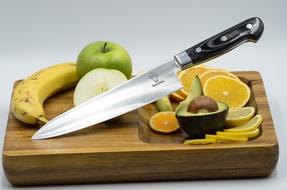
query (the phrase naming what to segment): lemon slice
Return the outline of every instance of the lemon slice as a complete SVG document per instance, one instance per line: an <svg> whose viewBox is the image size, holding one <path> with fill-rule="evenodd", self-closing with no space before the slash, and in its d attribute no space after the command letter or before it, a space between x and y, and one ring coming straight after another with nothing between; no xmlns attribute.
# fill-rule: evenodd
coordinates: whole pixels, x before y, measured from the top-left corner
<svg viewBox="0 0 287 190"><path fill-rule="evenodd" d="M199 145L212 144L216 143L216 139L194 139L192 140L188 140L184 141L184 144L193 145Z"/></svg>
<svg viewBox="0 0 287 190"><path fill-rule="evenodd" d="M242 132L222 132L218 131L216 134L218 135L231 137L242 138L254 138L258 136L260 132L260 131L258 128L252 131Z"/></svg>
<svg viewBox="0 0 287 190"><path fill-rule="evenodd" d="M206 134L206 139L214 139L218 142L230 141L241 142L247 142L248 140L248 138L241 138L228 136L218 135L212 135Z"/></svg>
<svg viewBox="0 0 287 190"><path fill-rule="evenodd" d="M256 129L262 124L263 120L262 116L258 114L255 116L250 120L238 126L238 127L227 129L223 130L226 132L243 132L252 131Z"/></svg>
<svg viewBox="0 0 287 190"><path fill-rule="evenodd" d="M240 125L246 122L252 118L254 116L255 112L255 108L253 107L244 107L242 108L236 108L230 109L227 116L226 121L225 123L227 127L235 127Z"/></svg>

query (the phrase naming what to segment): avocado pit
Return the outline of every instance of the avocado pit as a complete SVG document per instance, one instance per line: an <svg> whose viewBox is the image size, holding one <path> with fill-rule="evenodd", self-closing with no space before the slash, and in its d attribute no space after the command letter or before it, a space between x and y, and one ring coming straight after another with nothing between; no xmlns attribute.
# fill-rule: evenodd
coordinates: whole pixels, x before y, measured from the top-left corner
<svg viewBox="0 0 287 190"><path fill-rule="evenodd" d="M193 99L188 106L188 107L187 111L193 113L207 113L214 112L218 111L219 108L217 102L213 99L207 96L200 96Z"/></svg>

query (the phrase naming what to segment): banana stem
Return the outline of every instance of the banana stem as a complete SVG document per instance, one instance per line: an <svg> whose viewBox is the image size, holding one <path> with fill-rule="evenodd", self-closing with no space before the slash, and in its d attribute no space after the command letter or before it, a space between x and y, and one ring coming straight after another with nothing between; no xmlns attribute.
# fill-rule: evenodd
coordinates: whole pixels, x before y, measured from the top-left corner
<svg viewBox="0 0 287 190"><path fill-rule="evenodd" d="M39 120L39 124L45 124L49 122L49 120L42 116L43 117L38 117L37 119Z"/></svg>

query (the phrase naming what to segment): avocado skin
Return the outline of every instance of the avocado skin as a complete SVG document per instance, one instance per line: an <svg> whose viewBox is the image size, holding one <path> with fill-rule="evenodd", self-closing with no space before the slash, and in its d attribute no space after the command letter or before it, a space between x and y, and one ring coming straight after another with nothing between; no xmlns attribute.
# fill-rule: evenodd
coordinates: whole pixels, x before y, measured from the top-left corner
<svg viewBox="0 0 287 190"><path fill-rule="evenodd" d="M181 131L184 133L185 137L190 139L205 138L205 134L215 134L217 130L218 131L222 131L224 126L225 121L228 113L228 108L219 112L207 115L195 114L197 115L191 116L182 116L176 115L178 121L180 126Z"/></svg>

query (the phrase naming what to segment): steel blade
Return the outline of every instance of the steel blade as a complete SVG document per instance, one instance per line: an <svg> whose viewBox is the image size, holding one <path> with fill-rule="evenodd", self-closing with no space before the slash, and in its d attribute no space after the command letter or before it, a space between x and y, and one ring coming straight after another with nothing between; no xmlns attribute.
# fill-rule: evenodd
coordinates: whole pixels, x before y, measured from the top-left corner
<svg viewBox="0 0 287 190"><path fill-rule="evenodd" d="M76 131L102 122L115 117L131 111L143 106L171 93L182 88L182 86L175 73L180 70L176 61L173 59L166 63L127 81L127 82L83 103L76 107L64 113L53 119L41 128L33 135L32 139L44 139L58 136Z"/></svg>

